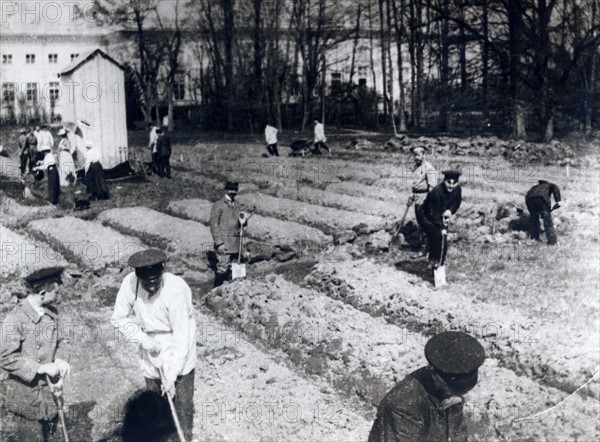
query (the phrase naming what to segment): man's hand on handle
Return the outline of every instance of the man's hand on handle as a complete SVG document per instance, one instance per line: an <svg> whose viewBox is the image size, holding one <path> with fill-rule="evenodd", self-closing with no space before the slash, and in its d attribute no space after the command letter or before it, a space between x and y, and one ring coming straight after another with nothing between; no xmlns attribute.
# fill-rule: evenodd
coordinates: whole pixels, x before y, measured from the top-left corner
<svg viewBox="0 0 600 442"><path fill-rule="evenodd" d="M150 354L150 356L155 357L160 353L160 347L158 343L151 337L147 335L145 335L141 340L140 344L144 350Z"/></svg>

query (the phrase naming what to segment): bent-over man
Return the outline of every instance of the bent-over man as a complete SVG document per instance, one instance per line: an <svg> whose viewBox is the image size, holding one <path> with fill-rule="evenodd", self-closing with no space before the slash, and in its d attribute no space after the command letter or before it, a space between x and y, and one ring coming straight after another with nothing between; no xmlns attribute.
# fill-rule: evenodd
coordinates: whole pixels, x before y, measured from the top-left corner
<svg viewBox="0 0 600 442"><path fill-rule="evenodd" d="M166 253L156 249L149 249L132 254L127 263L136 270L125 277L118 292L114 309L111 319L125 337L131 342L139 343L141 354L140 363L148 390L171 396L186 439L192 441L193 417L194 413L193 400L195 368L197 359L196 346L196 329L191 290L183 279L165 270L164 264L167 259ZM169 435L170 440L178 441L176 430L171 421L155 422L159 431Z"/></svg>
<svg viewBox="0 0 600 442"><path fill-rule="evenodd" d="M540 240L540 216L543 221L548 245L555 245L557 241L556 235L553 224L551 211L560 208L561 194L558 186L550 182L543 180L539 180L537 184L532 187L526 194L526 205L530 214L530 237L535 240ZM555 203L551 209L551 197L554 197Z"/></svg>

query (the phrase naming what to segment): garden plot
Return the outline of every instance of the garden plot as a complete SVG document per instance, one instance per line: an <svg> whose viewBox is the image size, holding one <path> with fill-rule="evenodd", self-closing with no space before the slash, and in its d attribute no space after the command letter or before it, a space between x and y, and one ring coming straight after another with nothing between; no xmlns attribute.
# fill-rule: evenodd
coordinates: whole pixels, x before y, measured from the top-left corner
<svg viewBox="0 0 600 442"><path fill-rule="evenodd" d="M60 218L42 219L29 222L28 227L33 233L51 244L67 258L86 268L98 270L108 266L113 267L125 267L130 255L147 247L139 239L124 235L110 228L94 222L86 221L70 216Z"/></svg>
<svg viewBox="0 0 600 442"><path fill-rule="evenodd" d="M361 224L365 224L369 233L386 228L386 220L381 217L314 205L292 200L280 198L262 194L248 194L239 196L238 199L243 206L247 207L249 211L254 211L267 216L272 216L290 221L305 223L329 233L334 231L351 229Z"/></svg>
<svg viewBox="0 0 600 442"><path fill-rule="evenodd" d="M61 266L65 267L68 263L63 256L49 245L41 241L34 240L7 228L0 223L0 251L1 255L0 270L0 277L5 278L9 276L22 276L44 268Z"/></svg>
<svg viewBox="0 0 600 442"><path fill-rule="evenodd" d="M388 202L381 201L368 198L354 196L350 196L304 186L296 188L294 187L285 187L277 190L277 196L281 198L293 199L316 205L320 205L356 212L388 218L393 217L397 215L397 210Z"/></svg>
<svg viewBox="0 0 600 442"><path fill-rule="evenodd" d="M386 392L408 373L426 363L423 352L426 336L383 322L338 301L333 300L314 291L301 288L271 274L265 282L248 280L233 283L212 291L205 298L206 304L218 315L250 337L287 353L290 361L310 373L319 375L329 381L337 390L361 397L375 406ZM598 434L596 419L598 403L575 395L558 413L562 419L546 415L532 420L516 422L516 418L524 418L556 403L565 396L564 392L550 387L545 387L498 365L494 359L488 359L480 371L480 383L466 398L469 424L475 441L485 438L545 440L559 440Z"/></svg>
<svg viewBox="0 0 600 442"><path fill-rule="evenodd" d="M256 347L238 329L226 326L215 318L197 312L196 319L199 338L198 358L195 400L195 437L201 440L246 441L282 441L292 439L296 441L361 441L367 440L372 422L372 414L368 412L368 419L354 410L362 408L359 400L348 400L332 390L325 381L313 377L309 382Z"/></svg>
<svg viewBox="0 0 600 442"><path fill-rule="evenodd" d="M370 314L383 315L391 322L401 324L414 331L435 333L442 330L466 329L486 343L488 355L500 360L501 364L512 369L518 374L527 376L549 385L571 392L588 380L598 365L599 336L555 322L535 320L510 308L488 302L478 302L454 292L434 291L426 287L416 285L417 278L391 268L376 264L368 260L349 262L319 263L305 281L312 287Z"/></svg>
<svg viewBox="0 0 600 442"><path fill-rule="evenodd" d="M312 241L320 244L324 244L332 242L332 237L323 233L321 230L291 221L285 221L274 218L253 214L252 217L244 231L249 237L274 245L283 245L292 244L298 241ZM210 224L210 214L213 203L206 200L198 199L193 199L189 200L175 201L169 204L168 209L178 215L182 215L206 224Z"/></svg>
<svg viewBox="0 0 600 442"><path fill-rule="evenodd" d="M351 182L341 182L339 183L333 183L328 185L326 189L331 192L335 192L352 196L362 197L386 201L392 205L402 205L406 204L407 195L403 195L393 190L374 186Z"/></svg>
<svg viewBox="0 0 600 442"><path fill-rule="evenodd" d="M213 240L209 228L197 222L170 216L145 207L132 207L128 208L112 209L102 212L97 219L118 229L123 229L138 236L148 235L152 237L157 237L167 242L168 251L181 255L200 255L213 248Z"/></svg>

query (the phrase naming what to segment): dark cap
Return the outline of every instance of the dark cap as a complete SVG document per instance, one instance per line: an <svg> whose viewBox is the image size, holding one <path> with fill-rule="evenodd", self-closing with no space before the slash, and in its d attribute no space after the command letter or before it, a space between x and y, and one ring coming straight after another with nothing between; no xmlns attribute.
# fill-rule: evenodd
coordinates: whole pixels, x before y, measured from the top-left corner
<svg viewBox="0 0 600 442"><path fill-rule="evenodd" d="M460 171L454 170L446 170L442 172L444 176L445 179L451 179L457 181L459 181L458 180L462 173Z"/></svg>
<svg viewBox="0 0 600 442"><path fill-rule="evenodd" d="M237 192L239 189L239 183L237 182L233 182L227 181L225 185L225 190L229 191L232 190Z"/></svg>
<svg viewBox="0 0 600 442"><path fill-rule="evenodd" d="M425 356L430 365L452 386L464 390L468 390L474 387L477 381L477 370L483 363L485 359L485 353L484 349L477 339L463 332L448 331L436 335L429 340L425 347Z"/></svg>
<svg viewBox="0 0 600 442"><path fill-rule="evenodd" d="M135 272L137 276L142 278L147 277L158 276L164 269L163 263L167 260L167 255L162 251L158 249L145 249L147 250L139 251L131 255L127 264L135 268Z"/></svg>

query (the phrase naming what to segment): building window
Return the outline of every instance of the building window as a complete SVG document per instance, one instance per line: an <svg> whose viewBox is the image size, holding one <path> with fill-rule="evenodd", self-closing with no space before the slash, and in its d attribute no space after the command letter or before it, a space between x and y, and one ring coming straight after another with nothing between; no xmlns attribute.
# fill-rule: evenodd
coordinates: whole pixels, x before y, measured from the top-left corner
<svg viewBox="0 0 600 442"><path fill-rule="evenodd" d="M2 101L5 103L14 103L15 99L15 93L16 87L15 83L3 83L2 88Z"/></svg>
<svg viewBox="0 0 600 442"><path fill-rule="evenodd" d="M34 103L38 101L38 90L37 83L33 82L35 83L27 83L26 86L26 97L28 102Z"/></svg>
<svg viewBox="0 0 600 442"><path fill-rule="evenodd" d="M71 61L76 60L74 59L78 58L79 54L77 53L73 53L69 55L71 56L70 57Z"/></svg>
<svg viewBox="0 0 600 442"><path fill-rule="evenodd" d="M58 57L58 55L56 54L48 54L48 59L49 63L57 63Z"/></svg>
<svg viewBox="0 0 600 442"><path fill-rule="evenodd" d="M26 62L27 64L31 64L35 63L35 54L26 54Z"/></svg>
<svg viewBox="0 0 600 442"><path fill-rule="evenodd" d="M185 98L186 87L185 76L184 74L176 74L173 86L173 100L184 100Z"/></svg>
<svg viewBox="0 0 600 442"><path fill-rule="evenodd" d="M5 64L12 64L12 54L3 54L2 59L2 63Z"/></svg>
<svg viewBox="0 0 600 442"><path fill-rule="evenodd" d="M49 97L50 101L57 101L60 97L60 90L59 83L57 82L50 82L49 85Z"/></svg>

